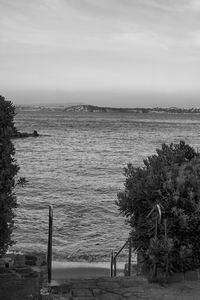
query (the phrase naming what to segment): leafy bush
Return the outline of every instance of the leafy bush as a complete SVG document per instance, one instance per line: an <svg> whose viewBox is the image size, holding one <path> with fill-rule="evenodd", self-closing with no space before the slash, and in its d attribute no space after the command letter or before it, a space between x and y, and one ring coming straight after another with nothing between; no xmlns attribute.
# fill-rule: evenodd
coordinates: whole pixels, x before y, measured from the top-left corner
<svg viewBox="0 0 200 300"><path fill-rule="evenodd" d="M4 254L7 250L13 243L11 236L14 225L14 209L17 205L15 195L13 190L15 186L15 176L18 172L19 168L14 159L15 150L11 140L12 133L14 129L14 121L15 109L13 105L10 101L6 101L4 97L0 96L0 255Z"/></svg>
<svg viewBox="0 0 200 300"><path fill-rule="evenodd" d="M200 266L200 165L200 157L193 148L188 145L182 140L180 143L167 145L163 144L161 149L156 149L156 154L149 157L144 161L144 166L135 168L131 163L125 169L125 187L123 191L118 194L118 199L117 204L121 213L125 216L132 229L131 233L134 249L138 251L144 259L143 266L147 273L153 277L162 276L169 276L171 273L190 270ZM152 215L148 215L157 204L162 210L162 216L160 224L155 211ZM154 228L158 225L157 232Z"/></svg>

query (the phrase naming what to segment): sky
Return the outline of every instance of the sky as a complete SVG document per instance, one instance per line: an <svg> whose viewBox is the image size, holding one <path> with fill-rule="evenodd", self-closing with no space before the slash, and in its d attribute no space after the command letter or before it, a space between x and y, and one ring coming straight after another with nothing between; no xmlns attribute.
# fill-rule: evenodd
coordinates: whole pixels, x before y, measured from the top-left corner
<svg viewBox="0 0 200 300"><path fill-rule="evenodd" d="M133 107L138 106L181 106L185 107L200 106L200 0L33 0L0 0L0 93L17 104L23 103L30 104L58 102L57 103L85 102L89 104Z"/></svg>

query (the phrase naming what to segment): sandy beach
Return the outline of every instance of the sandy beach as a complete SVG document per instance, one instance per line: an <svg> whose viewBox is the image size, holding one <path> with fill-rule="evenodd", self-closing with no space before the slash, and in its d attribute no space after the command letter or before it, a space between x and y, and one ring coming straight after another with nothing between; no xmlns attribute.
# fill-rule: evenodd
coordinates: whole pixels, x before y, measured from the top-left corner
<svg viewBox="0 0 200 300"><path fill-rule="evenodd" d="M61 282L65 280L65 279L78 278L92 278L105 277L109 277L110 275L110 263L108 262L89 263L83 262L63 262L53 261L52 266L52 278L53 282ZM117 265L118 275L123 275L124 265L126 263L119 262Z"/></svg>

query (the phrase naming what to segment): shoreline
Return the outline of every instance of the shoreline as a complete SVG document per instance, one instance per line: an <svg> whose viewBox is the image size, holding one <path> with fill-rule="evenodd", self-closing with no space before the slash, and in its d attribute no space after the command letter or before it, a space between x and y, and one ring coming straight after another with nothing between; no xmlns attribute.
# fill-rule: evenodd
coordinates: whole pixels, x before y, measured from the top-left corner
<svg viewBox="0 0 200 300"><path fill-rule="evenodd" d="M110 277L110 262L75 262L57 261L53 261L52 264L52 280L54 284L56 283L60 283L68 279L89 278ZM124 276L124 270L125 262L118 262L117 265L118 276Z"/></svg>

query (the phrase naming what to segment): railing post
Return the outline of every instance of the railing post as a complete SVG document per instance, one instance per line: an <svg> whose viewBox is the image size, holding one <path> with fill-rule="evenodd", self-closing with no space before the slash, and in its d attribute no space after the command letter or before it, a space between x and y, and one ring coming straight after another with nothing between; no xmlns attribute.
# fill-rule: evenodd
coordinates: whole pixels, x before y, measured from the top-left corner
<svg viewBox="0 0 200 300"><path fill-rule="evenodd" d="M115 253L113 262L114 266L114 277L116 277L117 273L116 260L117 260L116 251Z"/></svg>
<svg viewBox="0 0 200 300"><path fill-rule="evenodd" d="M111 266L110 273L111 277L116 277L117 275L117 258L118 256L121 252L127 245L129 241L128 239L123 246L122 246L118 252L117 251L113 252L112 250L111 257ZM131 254L131 249L130 252ZM131 245L130 246L131 248Z"/></svg>
<svg viewBox="0 0 200 300"><path fill-rule="evenodd" d="M131 261L132 247L131 238L129 238L129 244L128 242L129 247L129 251L128 262L128 276L131 276Z"/></svg>
<svg viewBox="0 0 200 300"><path fill-rule="evenodd" d="M113 256L113 252L112 250L111 257L111 261L110 272L110 276L113 277L113 260L114 254Z"/></svg>
<svg viewBox="0 0 200 300"><path fill-rule="evenodd" d="M52 235L53 219L53 207L51 204L49 207L49 224L48 241L48 247L47 260L48 276L48 283L51 283L52 275Z"/></svg>

